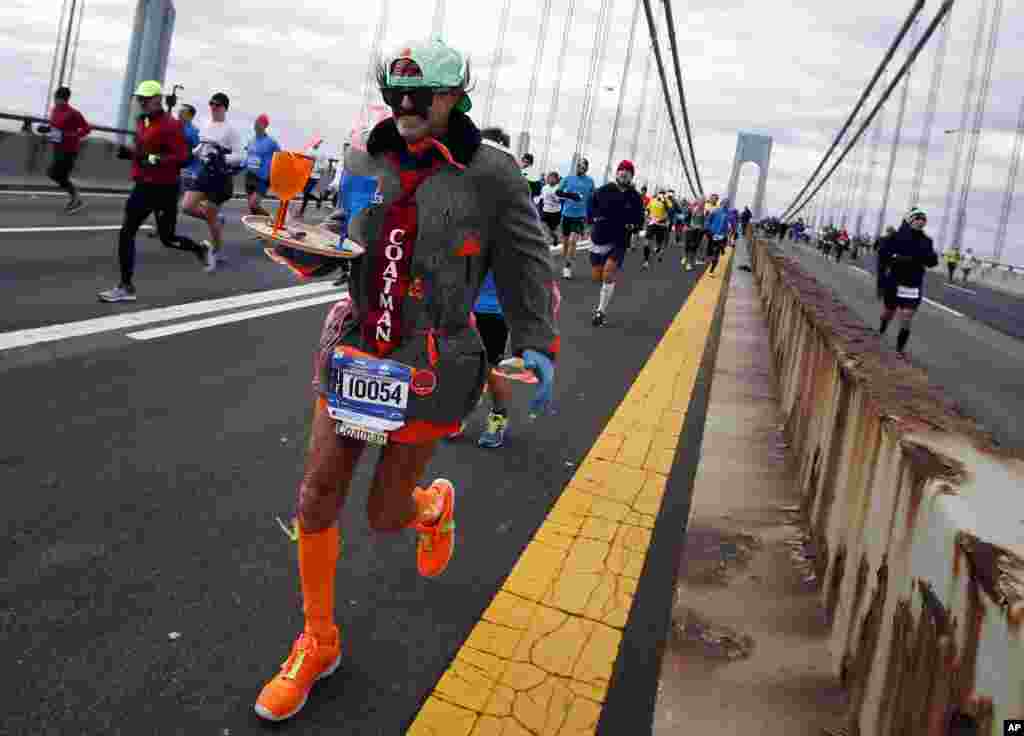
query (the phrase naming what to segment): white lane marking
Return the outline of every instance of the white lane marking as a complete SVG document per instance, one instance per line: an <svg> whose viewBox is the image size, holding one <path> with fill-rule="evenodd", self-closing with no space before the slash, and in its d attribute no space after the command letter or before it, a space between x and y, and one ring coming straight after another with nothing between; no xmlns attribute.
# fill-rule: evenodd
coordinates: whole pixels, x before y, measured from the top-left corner
<svg viewBox="0 0 1024 736"><path fill-rule="evenodd" d="M4 195L31 196L63 197L67 196L66 192L60 191L43 191L21 190L0 190L0 196ZM126 198L130 195L127 191L123 193L97 193L81 192L82 198Z"/></svg>
<svg viewBox="0 0 1024 736"><path fill-rule="evenodd" d="M163 322L258 304L317 294L330 290L341 291L330 282L316 282L316 283L252 293L231 297L208 300L79 321L4 333L0 333L0 351L30 346L36 344L49 342Z"/></svg>
<svg viewBox="0 0 1024 736"><path fill-rule="evenodd" d="M959 312L927 298L923 298L923 301L929 304L934 307L944 311L953 315L957 317L965 317L965 315Z"/></svg>
<svg viewBox="0 0 1024 736"><path fill-rule="evenodd" d="M44 227L20 227L0 228L0 234L27 233L77 232L94 231L113 231L121 229L121 225L91 225L87 226L66 226ZM142 230L152 230L154 226L148 225L144 225L139 228Z"/></svg>
<svg viewBox="0 0 1024 736"><path fill-rule="evenodd" d="M975 296L977 292L966 288L955 285L955 284L946 283L943 285L947 288L951 288L959 290L967 293Z"/></svg>
<svg viewBox="0 0 1024 736"><path fill-rule="evenodd" d="M341 293L332 293L304 300L293 301L261 308L223 315L136 332L128 333L127 336L136 340L149 340L193 331L215 326L237 322L336 301L341 297Z"/></svg>

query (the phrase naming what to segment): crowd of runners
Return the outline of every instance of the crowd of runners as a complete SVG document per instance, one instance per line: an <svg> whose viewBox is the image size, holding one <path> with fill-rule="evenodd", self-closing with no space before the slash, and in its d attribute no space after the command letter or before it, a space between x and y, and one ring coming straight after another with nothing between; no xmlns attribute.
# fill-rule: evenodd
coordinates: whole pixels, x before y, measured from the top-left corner
<svg viewBox="0 0 1024 736"><path fill-rule="evenodd" d="M339 519L356 468L368 444L380 446L366 508L370 527L379 533L410 530L416 535L416 564L421 576L436 577L448 567L455 545L455 487L442 477L425 484L422 477L440 442L462 434L467 416L485 401L489 404L486 428L476 443L489 449L504 445L513 380L533 385L530 415L539 419L551 413L554 378L561 346L558 324L561 279L573 279L584 251L597 292L591 324L604 327L630 252L637 251L641 270L671 268L682 274L707 264L706 276L716 278L720 255L752 224L752 213L714 194L689 201L670 188L635 188L636 164L626 159L617 164L613 179L598 187L586 157L576 156L569 176L553 171L535 174L532 154L516 159L501 128L479 129L470 116L472 79L464 55L437 39L407 45L381 61L376 78L389 115L370 128L364 146L345 145L342 164L334 173L319 136L303 150L314 162L295 214L304 216L310 202L328 210L323 227L366 248L364 256L348 261L276 247L273 258L303 276L342 272L337 283L350 283L328 315L315 353L312 429L291 537L296 542L305 624L279 671L259 693L254 710L273 722L291 718L302 708L315 682L335 672L342 658L343 638L335 620L335 577L343 537ZM181 104L175 117L159 82L146 80L134 92L140 109L133 142L118 153L130 161L133 182L118 239L119 282L98 295L105 302L135 302L135 235L152 214L161 244L191 254L211 273L223 258L225 203L234 196L236 177L244 176L247 213L264 216L273 156L282 148L269 131L269 116L259 114L247 139L228 121L230 98L222 91L209 96L209 114L197 127L195 107ZM926 269L938 262L918 209L878 246L882 334L893 319L899 321L898 350L904 352ZM60 89L47 133L56 144L51 176L68 194L67 213L80 212L84 203L70 178L80 140L89 134L89 124L69 104L70 90ZM203 221L210 237L197 242L177 232L178 212Z"/></svg>

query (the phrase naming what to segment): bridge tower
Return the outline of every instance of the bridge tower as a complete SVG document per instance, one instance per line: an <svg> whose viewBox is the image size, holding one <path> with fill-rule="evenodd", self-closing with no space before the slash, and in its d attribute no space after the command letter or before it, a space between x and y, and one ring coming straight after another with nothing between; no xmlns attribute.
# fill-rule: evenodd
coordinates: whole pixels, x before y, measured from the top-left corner
<svg viewBox="0 0 1024 736"><path fill-rule="evenodd" d="M121 128L134 129L132 102L137 83L151 79L164 83L176 15L173 0L137 0L133 28L119 108L117 125Z"/></svg>
<svg viewBox="0 0 1024 736"><path fill-rule="evenodd" d="M740 131L738 135L737 145L732 172L730 177L727 196L734 207L739 207L736 199L740 171L743 163L752 162L758 165L759 171L758 182L754 202L751 208L754 219L759 220L762 216L766 182L771 153L773 139L769 136Z"/></svg>

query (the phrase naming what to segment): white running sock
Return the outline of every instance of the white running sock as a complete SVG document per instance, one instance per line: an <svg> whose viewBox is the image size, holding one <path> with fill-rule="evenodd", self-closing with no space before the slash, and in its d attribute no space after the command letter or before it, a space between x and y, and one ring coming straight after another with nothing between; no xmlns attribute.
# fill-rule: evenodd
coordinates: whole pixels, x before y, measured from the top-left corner
<svg viewBox="0 0 1024 736"><path fill-rule="evenodd" d="M600 291L599 304L598 310L602 312L605 312L612 298L615 287L615 283L603 283Z"/></svg>

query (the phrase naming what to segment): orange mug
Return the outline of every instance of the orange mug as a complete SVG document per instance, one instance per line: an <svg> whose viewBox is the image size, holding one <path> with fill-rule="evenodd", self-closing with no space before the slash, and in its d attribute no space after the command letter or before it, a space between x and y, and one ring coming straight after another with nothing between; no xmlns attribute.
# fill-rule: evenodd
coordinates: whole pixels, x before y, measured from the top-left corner
<svg viewBox="0 0 1024 736"><path fill-rule="evenodd" d="M280 205L274 223L274 232L285 227L287 212L290 201L303 190L313 169L314 159L304 154L290 151L276 151L273 156L271 166L269 188L280 199Z"/></svg>

